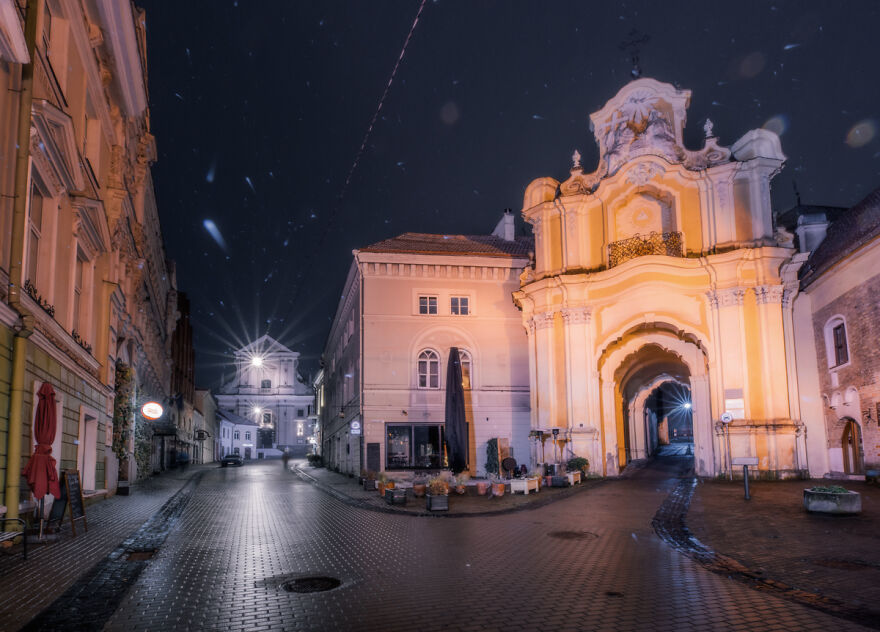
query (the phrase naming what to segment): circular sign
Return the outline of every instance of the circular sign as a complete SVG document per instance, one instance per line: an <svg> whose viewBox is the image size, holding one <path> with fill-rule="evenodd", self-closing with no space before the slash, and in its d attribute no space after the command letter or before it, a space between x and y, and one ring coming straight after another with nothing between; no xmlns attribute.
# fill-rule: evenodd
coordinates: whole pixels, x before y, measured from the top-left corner
<svg viewBox="0 0 880 632"><path fill-rule="evenodd" d="M355 420L353 421L352 421L350 425L351 429L352 429L356 430L361 428L361 425L359 421Z"/></svg>
<svg viewBox="0 0 880 632"><path fill-rule="evenodd" d="M144 404L141 409L142 416L150 420L155 420L160 418L164 411L162 406L158 402L150 401Z"/></svg>
<svg viewBox="0 0 880 632"><path fill-rule="evenodd" d="M720 419L724 424L730 423L733 419L733 415L729 412L725 412L721 415Z"/></svg>

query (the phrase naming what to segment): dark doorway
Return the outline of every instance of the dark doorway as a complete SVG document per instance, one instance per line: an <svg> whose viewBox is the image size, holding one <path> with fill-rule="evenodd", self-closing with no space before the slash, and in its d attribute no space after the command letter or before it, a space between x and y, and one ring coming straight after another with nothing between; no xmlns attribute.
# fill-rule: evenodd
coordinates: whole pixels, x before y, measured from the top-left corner
<svg viewBox="0 0 880 632"><path fill-rule="evenodd" d="M272 449L275 439L275 430L271 427L263 427L258 430L258 449Z"/></svg>
<svg viewBox="0 0 880 632"><path fill-rule="evenodd" d="M861 435L859 426L853 419L847 418L842 437L842 441L844 473L849 474L859 474L863 473Z"/></svg>

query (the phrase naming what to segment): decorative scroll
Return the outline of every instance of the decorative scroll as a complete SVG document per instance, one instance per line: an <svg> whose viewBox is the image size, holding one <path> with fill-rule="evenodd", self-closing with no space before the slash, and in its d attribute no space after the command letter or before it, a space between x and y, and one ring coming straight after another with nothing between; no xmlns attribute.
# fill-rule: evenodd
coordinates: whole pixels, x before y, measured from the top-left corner
<svg viewBox="0 0 880 632"><path fill-rule="evenodd" d="M54 305L49 304L38 292L36 288L30 280L31 279L26 279L23 285L23 288L30 298L34 300L50 317L54 318L55 313L55 309Z"/></svg>
<svg viewBox="0 0 880 632"><path fill-rule="evenodd" d="M658 233L653 231L646 236L636 235L630 238L614 242L609 245L609 267L613 267L634 258L650 255L662 255L676 257L683 257L682 236L681 232L672 232Z"/></svg>

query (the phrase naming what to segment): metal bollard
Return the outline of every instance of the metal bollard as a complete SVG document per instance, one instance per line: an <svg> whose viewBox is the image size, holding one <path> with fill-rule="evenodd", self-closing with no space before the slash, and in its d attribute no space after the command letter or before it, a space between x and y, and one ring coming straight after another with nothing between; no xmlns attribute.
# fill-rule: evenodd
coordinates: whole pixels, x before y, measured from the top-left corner
<svg viewBox="0 0 880 632"><path fill-rule="evenodd" d="M749 487L749 482L748 465L743 465L744 481L744 488L745 500L750 500Z"/></svg>

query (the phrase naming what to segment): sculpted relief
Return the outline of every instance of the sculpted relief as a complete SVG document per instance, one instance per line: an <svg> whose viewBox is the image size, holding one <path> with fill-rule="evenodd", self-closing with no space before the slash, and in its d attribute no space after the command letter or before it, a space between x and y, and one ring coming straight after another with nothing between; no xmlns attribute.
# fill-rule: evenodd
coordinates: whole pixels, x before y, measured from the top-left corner
<svg viewBox="0 0 880 632"><path fill-rule="evenodd" d="M675 230L675 225L672 201L648 192L638 192L626 198L615 211L614 215L615 231L615 240L621 240L637 235L647 235L652 232L663 233Z"/></svg>

